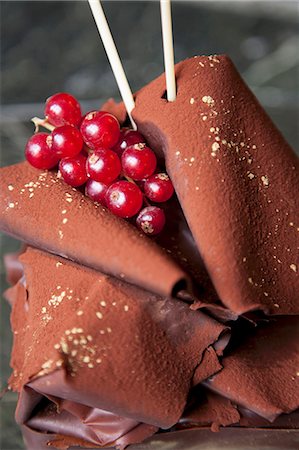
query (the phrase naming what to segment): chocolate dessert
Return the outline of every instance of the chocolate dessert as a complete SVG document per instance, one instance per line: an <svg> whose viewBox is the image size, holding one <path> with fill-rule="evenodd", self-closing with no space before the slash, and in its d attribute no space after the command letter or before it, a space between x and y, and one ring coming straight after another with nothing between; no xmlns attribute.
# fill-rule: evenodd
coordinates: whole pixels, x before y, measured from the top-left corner
<svg viewBox="0 0 299 450"><path fill-rule="evenodd" d="M43 125L54 130L50 134L37 133L27 142L25 162L0 169L0 229L25 243L21 252L6 257L7 277L12 285L5 294L12 307L11 323L14 337L9 388L19 393L16 417L28 449L65 448L124 448L144 441L152 448L188 449L200 442L207 445L223 439L223 449L249 439L248 448L283 444L286 449L296 448L298 436L299 381L298 320L299 313L298 282L299 179L298 159L242 80L227 56L193 57L176 65L177 99L172 103L165 100L165 79L163 75L135 94L136 106L132 114L139 131L129 130L124 106L109 100L102 109L78 118L79 105L66 94L57 94L48 100ZM58 117L52 115L51 104L55 101L65 104L67 98L74 113ZM67 147L56 139L58 133L67 140ZM91 125L101 131L90 135Z"/></svg>

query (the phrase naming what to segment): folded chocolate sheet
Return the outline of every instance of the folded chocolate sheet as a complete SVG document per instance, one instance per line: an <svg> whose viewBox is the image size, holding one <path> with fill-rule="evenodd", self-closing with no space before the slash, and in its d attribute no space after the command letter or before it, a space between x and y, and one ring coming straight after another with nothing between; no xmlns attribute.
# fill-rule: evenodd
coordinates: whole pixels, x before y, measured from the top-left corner
<svg viewBox="0 0 299 450"><path fill-rule="evenodd" d="M48 415L33 400L25 402L24 397L32 396L55 401L65 407L63 400L91 409L93 414L100 409L134 422L137 426L141 422L148 424L139 429L140 434L151 431L156 427L169 428L178 421L184 409L195 370L204 363L209 367L201 370L210 374L210 363L204 356L205 350L209 348L221 355L229 339L229 329L201 312L190 310L187 304L180 301L158 297L131 285L66 260L29 247L20 259L24 266L25 282L23 277L10 292L10 297L14 297L12 317L12 327L15 334L11 363L14 370L9 383L11 388L20 392L27 391L20 397L17 415L18 423L35 429Z"/></svg>
<svg viewBox="0 0 299 450"><path fill-rule="evenodd" d="M299 166L297 157L241 78L228 56L202 56L186 60L176 65L177 96L175 102L168 102L165 98L165 78L164 74L143 88L135 96L136 106L133 112L134 119L150 145L164 157L167 171L171 178L182 209L213 284L223 304L238 315L258 308L269 314L299 314L298 290L299 204ZM103 109L111 108L122 120L124 116L122 109L111 102L104 104Z"/></svg>
<svg viewBox="0 0 299 450"><path fill-rule="evenodd" d="M222 360L223 369L214 376L206 383L209 388L240 406L244 407L269 421L275 420L280 414L292 412L299 408L299 345L299 316L287 316L285 317L278 317L260 326L249 334L236 348L231 350Z"/></svg>
<svg viewBox="0 0 299 450"><path fill-rule="evenodd" d="M124 220L112 215L107 209L95 204L79 191L67 185L54 172L40 171L32 167L26 161L18 164L0 169L0 230L10 234L36 247L65 257L132 283L157 294L170 296L186 286L187 282L187 276L179 266L156 244Z"/></svg>

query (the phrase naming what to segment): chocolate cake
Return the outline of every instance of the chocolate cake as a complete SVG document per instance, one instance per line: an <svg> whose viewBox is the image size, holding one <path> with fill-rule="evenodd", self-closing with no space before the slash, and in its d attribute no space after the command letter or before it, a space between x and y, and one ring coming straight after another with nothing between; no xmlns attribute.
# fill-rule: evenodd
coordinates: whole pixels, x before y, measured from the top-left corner
<svg viewBox="0 0 299 450"><path fill-rule="evenodd" d="M154 238L147 237L130 222L115 216L105 207L91 201L80 188L69 187L54 170L37 170L25 162L0 169L0 229L26 243L21 252L6 257L7 276L12 286L5 294L12 307L12 328L14 335L9 388L19 393L16 417L28 449L65 448L94 448L195 449L198 443L229 448L248 442L247 448L298 448L299 377L298 324L299 309L298 282L299 180L298 159L242 80L227 56L193 57L176 65L177 99L172 104L165 99L165 79L163 75L136 93L133 117L139 129L174 183L175 196L163 206L167 219L165 229ZM126 126L127 119L123 105L110 100L102 107Z"/></svg>

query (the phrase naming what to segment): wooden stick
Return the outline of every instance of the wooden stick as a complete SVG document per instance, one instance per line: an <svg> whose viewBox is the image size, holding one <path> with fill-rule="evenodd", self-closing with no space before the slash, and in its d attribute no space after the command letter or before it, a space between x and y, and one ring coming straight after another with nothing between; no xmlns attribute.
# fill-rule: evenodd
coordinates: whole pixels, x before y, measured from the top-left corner
<svg viewBox="0 0 299 450"><path fill-rule="evenodd" d="M176 97L176 86L174 64L173 36L172 29L171 6L170 0L160 0L162 31L163 40L164 60L166 80L167 96L167 100L171 102L175 101Z"/></svg>
<svg viewBox="0 0 299 450"><path fill-rule="evenodd" d="M134 99L117 50L101 4L100 0L88 0L98 31L100 35L112 69L115 77L124 103L133 128L134 130L138 129L132 117L131 113L135 106Z"/></svg>

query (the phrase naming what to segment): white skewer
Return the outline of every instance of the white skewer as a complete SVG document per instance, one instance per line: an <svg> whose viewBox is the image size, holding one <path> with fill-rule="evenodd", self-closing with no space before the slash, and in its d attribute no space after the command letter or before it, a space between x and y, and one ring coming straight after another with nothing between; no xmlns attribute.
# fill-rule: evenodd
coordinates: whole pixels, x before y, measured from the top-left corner
<svg viewBox="0 0 299 450"><path fill-rule="evenodd" d="M164 60L166 80L167 96L167 100L171 102L175 101L176 97L176 86L174 66L173 34L172 33L171 5L170 0L160 0L162 31L163 40Z"/></svg>
<svg viewBox="0 0 299 450"><path fill-rule="evenodd" d="M100 35L106 52L115 77L124 103L133 128L135 131L137 127L131 115L131 113L135 106L134 98L127 79L118 53L108 24L100 0L88 0L98 31Z"/></svg>

